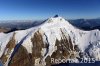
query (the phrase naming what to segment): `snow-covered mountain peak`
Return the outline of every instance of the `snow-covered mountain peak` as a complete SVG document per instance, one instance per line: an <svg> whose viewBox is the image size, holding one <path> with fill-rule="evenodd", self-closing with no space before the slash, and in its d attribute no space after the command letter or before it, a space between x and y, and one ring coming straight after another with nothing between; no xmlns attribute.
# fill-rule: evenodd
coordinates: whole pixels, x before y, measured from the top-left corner
<svg viewBox="0 0 100 66"><path fill-rule="evenodd" d="M59 17L52 17L46 20L45 22L41 27L44 29L50 28L48 29L53 28L67 28L67 30L74 30L75 28L75 27L62 17L58 16Z"/></svg>
<svg viewBox="0 0 100 66"><path fill-rule="evenodd" d="M53 22L65 22L65 19L59 16L57 17L53 17L49 18L46 22L50 23Z"/></svg>
<svg viewBox="0 0 100 66"><path fill-rule="evenodd" d="M55 58L60 59L58 58L63 58L63 57L67 59L74 59L79 60L76 58L86 58L88 56L92 57L96 59L100 59L100 31L98 30L86 31L76 28L68 22L68 21L61 17L57 16L56 17L52 17L48 19L42 24L38 26L34 27L24 30L15 31L10 33L4 34L6 33L0 33L0 60L3 62L4 66L17 66L22 65L20 66L25 66L25 64L29 63L28 66L32 65L37 66L36 64L38 64L38 66L52 66L47 64L52 64L49 62L51 58ZM88 55L79 55L82 53L86 53ZM23 65L22 63L24 62L17 62L19 61L25 61ZM29 62L27 61L28 59L29 61ZM44 65L41 64L44 63ZM17 61L14 61L15 60Z"/></svg>
<svg viewBox="0 0 100 66"><path fill-rule="evenodd" d="M56 30L63 29L65 29L69 32L74 30L75 29L74 26L73 26L66 20L62 17L58 16L60 17L52 17L46 20L45 23L40 26L40 27L43 31L47 33L49 30L51 32L52 31L56 32ZM60 32L61 32L61 31L60 30Z"/></svg>

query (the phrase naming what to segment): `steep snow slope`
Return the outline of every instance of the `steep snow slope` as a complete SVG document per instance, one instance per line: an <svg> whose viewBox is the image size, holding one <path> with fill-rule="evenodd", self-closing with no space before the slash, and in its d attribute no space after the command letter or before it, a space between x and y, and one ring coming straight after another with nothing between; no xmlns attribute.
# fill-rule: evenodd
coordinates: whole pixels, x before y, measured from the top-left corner
<svg viewBox="0 0 100 66"><path fill-rule="evenodd" d="M13 66L17 64L20 64L17 66L27 66L21 63L16 61L17 60L21 61L24 56L25 56L25 60L28 58L29 62L28 61L23 62L27 64L27 63L35 65L40 64L44 66L46 65L50 66L50 64L53 64L49 62L51 57L55 58L59 58L58 59L62 57L69 59L74 59L79 60L75 57L77 57L81 58L81 56L79 56L79 53L88 53L86 54L90 57L92 57L99 61L100 57L100 31L98 30L84 31L77 28L73 26L67 21L64 18L60 17L51 17L42 24L36 27L31 28L26 30L21 30L9 33L8 34L0 33L0 58L1 60L4 64L4 66ZM85 58L87 58L87 56L84 55ZM72 57L73 53L74 55L74 57ZM80 50L77 50L78 49ZM71 54L72 52L72 55ZM21 57L18 57L19 56Z"/></svg>
<svg viewBox="0 0 100 66"><path fill-rule="evenodd" d="M7 44L13 35L13 33L6 34L2 33L0 33L0 57L1 57Z"/></svg>

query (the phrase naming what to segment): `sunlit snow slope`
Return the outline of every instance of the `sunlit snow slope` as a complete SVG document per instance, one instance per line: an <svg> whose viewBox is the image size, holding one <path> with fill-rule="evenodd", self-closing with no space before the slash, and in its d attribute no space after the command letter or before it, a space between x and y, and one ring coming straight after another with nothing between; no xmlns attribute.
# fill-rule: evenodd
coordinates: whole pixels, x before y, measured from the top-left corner
<svg viewBox="0 0 100 66"><path fill-rule="evenodd" d="M56 63L51 63L51 58L55 58L57 59L61 58L70 59L78 60L74 62L79 62L78 58L95 58L96 61L99 61L100 59L100 32L97 28L97 30L85 31L79 29L73 26L67 21L64 18L60 17L52 17L48 19L44 22L44 23L40 25L29 29L23 30L21 30L13 32L7 34L3 33L0 33L0 59L4 65L5 66L37 66L35 65L42 66L49 66Z"/></svg>

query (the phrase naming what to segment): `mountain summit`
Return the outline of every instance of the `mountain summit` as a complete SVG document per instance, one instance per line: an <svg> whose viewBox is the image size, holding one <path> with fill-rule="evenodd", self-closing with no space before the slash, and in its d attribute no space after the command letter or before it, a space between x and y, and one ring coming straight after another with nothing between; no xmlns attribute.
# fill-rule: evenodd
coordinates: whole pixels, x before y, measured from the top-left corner
<svg viewBox="0 0 100 66"><path fill-rule="evenodd" d="M64 18L60 17L51 17L42 24L38 26L30 28L30 29L15 31L7 34L3 33L0 33L0 59L4 65L5 66L50 66L58 63L52 62L51 64L51 58L58 59L72 59L77 63L81 61L77 58L91 58L91 57L96 59L97 61L100 60L100 39L100 31L98 30L84 31L77 28L72 25L67 21Z"/></svg>
<svg viewBox="0 0 100 66"><path fill-rule="evenodd" d="M54 18L59 17L58 15L55 15Z"/></svg>

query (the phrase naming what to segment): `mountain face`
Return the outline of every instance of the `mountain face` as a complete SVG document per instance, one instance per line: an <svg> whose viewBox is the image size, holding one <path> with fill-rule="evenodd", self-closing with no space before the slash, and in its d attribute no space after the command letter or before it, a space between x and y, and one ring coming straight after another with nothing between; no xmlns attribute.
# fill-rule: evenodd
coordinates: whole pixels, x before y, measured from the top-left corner
<svg viewBox="0 0 100 66"><path fill-rule="evenodd" d="M97 61L99 61L100 59L100 31L98 29L89 31L84 31L73 26L67 21L64 18L60 17L52 17L48 19L44 22L44 23L38 26L33 27L25 30L20 30L9 33L0 33L0 60L4 66L50 66L54 64L57 64L57 62L52 62L52 59L73 59L75 63L79 63L81 61L78 59L85 58L83 59L93 58Z"/></svg>

